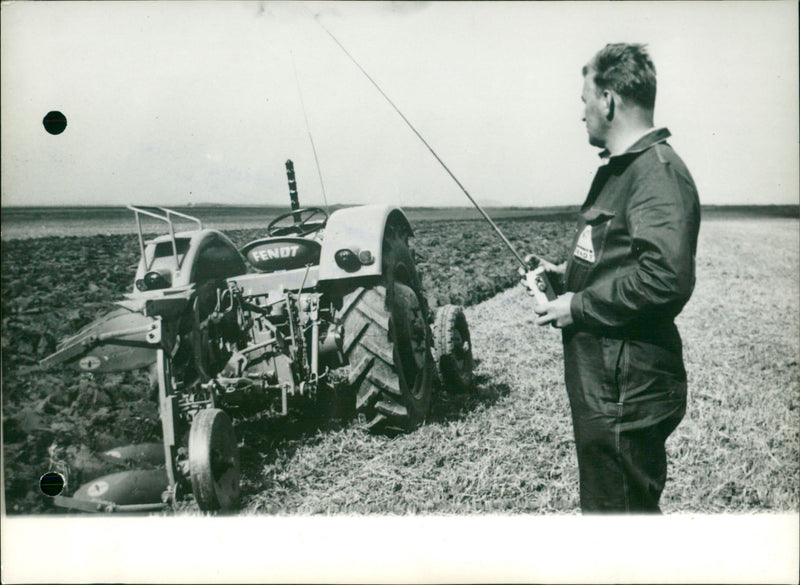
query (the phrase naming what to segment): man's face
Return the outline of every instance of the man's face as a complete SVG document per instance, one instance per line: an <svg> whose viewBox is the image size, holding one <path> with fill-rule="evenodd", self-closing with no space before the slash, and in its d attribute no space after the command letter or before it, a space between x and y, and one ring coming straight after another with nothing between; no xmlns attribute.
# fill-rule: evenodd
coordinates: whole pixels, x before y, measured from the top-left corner
<svg viewBox="0 0 800 585"><path fill-rule="evenodd" d="M594 72L590 70L584 78L584 82L582 94L582 100L584 104L584 108L583 121L585 122L589 138L589 143L594 146L604 148L605 146L609 123L607 116L608 110L607 103L602 92L598 93L597 88L593 80Z"/></svg>

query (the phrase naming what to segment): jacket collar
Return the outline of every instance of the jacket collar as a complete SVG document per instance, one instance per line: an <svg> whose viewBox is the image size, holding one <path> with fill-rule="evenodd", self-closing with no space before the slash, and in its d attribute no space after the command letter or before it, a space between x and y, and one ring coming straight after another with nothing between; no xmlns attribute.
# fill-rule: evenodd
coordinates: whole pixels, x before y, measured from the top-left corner
<svg viewBox="0 0 800 585"><path fill-rule="evenodd" d="M604 161L631 154L639 153L659 143L665 142L671 135L670 131L665 127L652 129L642 136L624 152L618 155L611 156L608 150L604 149L599 155Z"/></svg>

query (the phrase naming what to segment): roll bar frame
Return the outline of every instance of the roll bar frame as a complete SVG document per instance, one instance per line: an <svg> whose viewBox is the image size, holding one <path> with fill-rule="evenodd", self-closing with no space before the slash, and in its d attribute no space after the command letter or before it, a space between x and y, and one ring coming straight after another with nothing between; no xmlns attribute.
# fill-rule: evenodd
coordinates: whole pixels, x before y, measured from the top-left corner
<svg viewBox="0 0 800 585"><path fill-rule="evenodd" d="M126 207L135 213L140 251L143 262L145 266L145 272L149 271L155 259L155 257L148 263L145 254L145 246L141 219L141 215L145 215L163 222L167 223L171 242L176 272L180 271L181 265L178 254L173 220L173 216L188 220L197 224L197 230L203 230L202 220L192 216L166 208L160 207L145 208L145 207L128 204Z"/></svg>

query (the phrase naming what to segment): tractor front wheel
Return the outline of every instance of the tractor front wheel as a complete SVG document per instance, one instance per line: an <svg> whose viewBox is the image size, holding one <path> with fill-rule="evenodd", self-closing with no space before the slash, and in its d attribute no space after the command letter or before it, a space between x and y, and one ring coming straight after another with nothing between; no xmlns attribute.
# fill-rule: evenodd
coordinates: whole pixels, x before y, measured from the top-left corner
<svg viewBox="0 0 800 585"><path fill-rule="evenodd" d="M473 358L470 333L467 321L462 307L453 305L446 305L436 310L434 324L434 345L438 377L442 386L446 391L455 392L467 392L472 388L473 380Z"/></svg>

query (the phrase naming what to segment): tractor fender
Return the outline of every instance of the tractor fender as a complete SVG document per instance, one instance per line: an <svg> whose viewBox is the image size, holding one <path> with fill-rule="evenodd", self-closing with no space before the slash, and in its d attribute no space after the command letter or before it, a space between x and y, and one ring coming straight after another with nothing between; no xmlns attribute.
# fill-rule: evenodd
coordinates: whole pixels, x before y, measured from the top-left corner
<svg viewBox="0 0 800 585"><path fill-rule="evenodd" d="M134 283L144 277L146 272L155 271L167 275L171 288L185 287L197 282L213 278L225 278L246 273L246 266L243 258L228 236L215 229L203 229L186 232L175 233L175 239L178 250L178 267L172 248L172 239L169 234L160 236L147 242L145 248L145 258L140 259L136 273ZM133 292L134 297L139 292L134 285Z"/></svg>
<svg viewBox="0 0 800 585"><path fill-rule="evenodd" d="M375 204L339 209L331 214L326 224L320 257L319 281L348 279L359 277L380 275L382 270L383 240L387 226L396 222L413 235L413 231L405 214L399 207ZM369 251L375 260L367 264L361 264L358 269L349 272L337 265L335 258L336 251L348 249L357 254L363 251Z"/></svg>

